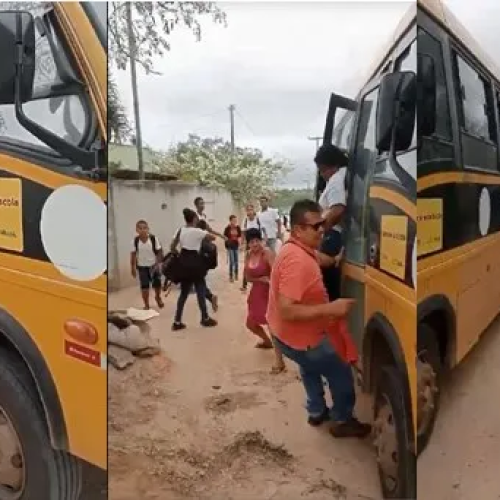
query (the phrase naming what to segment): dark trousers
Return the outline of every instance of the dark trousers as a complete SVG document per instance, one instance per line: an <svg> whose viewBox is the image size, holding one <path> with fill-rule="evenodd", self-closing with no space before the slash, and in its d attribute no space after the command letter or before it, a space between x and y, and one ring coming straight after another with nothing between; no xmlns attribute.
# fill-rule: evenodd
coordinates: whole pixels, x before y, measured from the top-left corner
<svg viewBox="0 0 500 500"><path fill-rule="evenodd" d="M246 288L248 283L245 274L245 272L243 272L243 275L242 288ZM245 261L246 263L246 258L249 250L248 243L245 248Z"/></svg>
<svg viewBox="0 0 500 500"><path fill-rule="evenodd" d="M182 317L185 304L192 288L194 286L202 321L209 318L206 304L206 300L208 299L206 284L204 278L194 282L181 282L181 288L177 303L177 307L175 315L175 322L179 323L182 321Z"/></svg>
<svg viewBox="0 0 500 500"><path fill-rule="evenodd" d="M336 300L341 297L341 272L340 267L332 267L334 266L322 269L323 281L329 297L330 302ZM332 229L325 233L320 249L321 252L333 257L339 254L343 245L341 233Z"/></svg>

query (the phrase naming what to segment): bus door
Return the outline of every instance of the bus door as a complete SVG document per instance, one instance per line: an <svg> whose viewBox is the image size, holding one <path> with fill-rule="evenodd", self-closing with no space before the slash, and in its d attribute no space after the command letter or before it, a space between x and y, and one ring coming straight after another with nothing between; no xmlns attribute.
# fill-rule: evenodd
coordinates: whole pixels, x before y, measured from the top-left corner
<svg viewBox="0 0 500 500"><path fill-rule="evenodd" d="M342 285L343 296L355 298L356 302L353 313L349 317L351 333L359 351L362 352L365 326L365 268L368 256L367 239L369 232L369 186L376 155L374 127L375 127L375 111L378 93L378 88L369 88L365 93L361 95L360 104L347 98L332 94L324 134L324 144L333 143L340 147L338 128L333 135L335 117L339 108L353 114L351 118L347 119L344 126L351 129L342 131L342 135L351 138L343 144L347 147L349 158L347 177L347 185L348 191L346 213L344 217L344 233L343 237L345 249L342 271L343 278Z"/></svg>

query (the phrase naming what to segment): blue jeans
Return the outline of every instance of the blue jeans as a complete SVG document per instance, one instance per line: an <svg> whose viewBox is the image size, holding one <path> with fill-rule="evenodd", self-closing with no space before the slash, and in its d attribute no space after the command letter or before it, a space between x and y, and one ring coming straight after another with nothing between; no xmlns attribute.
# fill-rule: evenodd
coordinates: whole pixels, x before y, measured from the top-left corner
<svg viewBox="0 0 500 500"><path fill-rule="evenodd" d="M202 279L193 283L191 282L181 282L181 289L178 298L174 322L178 323L182 322L182 318L184 307L193 285L195 290L200 311L202 321L209 317L206 304L207 296L207 291L205 279Z"/></svg>
<svg viewBox="0 0 500 500"><path fill-rule="evenodd" d="M239 265L239 261L238 248L229 248L227 249L229 261L229 272L230 278L235 277L238 275Z"/></svg>
<svg viewBox="0 0 500 500"><path fill-rule="evenodd" d="M334 405L330 412L330 419L335 422L344 422L352 418L356 400L353 373L350 365L341 359L335 351L330 341L325 336L317 346L304 350L295 350L274 337L274 340L284 355L299 365L303 385L307 396L306 408L310 417L317 417L323 414L327 408L324 395L324 386L322 376L327 380Z"/></svg>

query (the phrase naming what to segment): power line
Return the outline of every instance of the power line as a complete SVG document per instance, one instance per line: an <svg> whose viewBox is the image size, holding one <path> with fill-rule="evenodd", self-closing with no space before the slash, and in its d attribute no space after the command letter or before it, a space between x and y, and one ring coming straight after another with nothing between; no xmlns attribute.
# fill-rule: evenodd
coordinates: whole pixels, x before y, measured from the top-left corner
<svg viewBox="0 0 500 500"><path fill-rule="evenodd" d="M239 117L250 132L255 136L257 136L257 135L247 121L239 111L238 109L235 109L236 112Z"/></svg>

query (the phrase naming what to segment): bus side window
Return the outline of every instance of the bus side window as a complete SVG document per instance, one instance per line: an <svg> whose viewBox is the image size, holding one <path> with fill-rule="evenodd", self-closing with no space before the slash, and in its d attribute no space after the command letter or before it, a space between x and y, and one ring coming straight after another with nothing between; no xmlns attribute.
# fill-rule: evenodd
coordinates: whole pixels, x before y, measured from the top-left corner
<svg viewBox="0 0 500 500"><path fill-rule="evenodd" d="M443 52L441 42L432 36L422 28L418 28L418 52L429 55L433 58L435 66L436 82L436 128L433 135L446 141L452 141L450 109L449 104L447 87L444 64Z"/></svg>
<svg viewBox="0 0 500 500"><path fill-rule="evenodd" d="M53 133L73 144L87 147L94 138L96 132L92 109L88 97L83 89L79 90L68 89L66 95L56 97L50 96L51 88L56 85L63 86L47 36L42 36L39 30L35 30L36 38L36 62L34 84L34 95L43 94L41 98L34 99L23 106L26 115L31 119ZM49 155L54 154L52 150L25 129L16 119L14 105L0 105L0 149L13 146L22 150L34 147ZM61 57L68 60L75 79L80 79L68 48L62 39L59 30L54 21L54 13L50 12L46 17L57 51L61 53ZM45 3L33 4L26 4L22 3L13 4L15 8L29 10L35 18L43 16L46 7Z"/></svg>
<svg viewBox="0 0 500 500"><path fill-rule="evenodd" d="M497 171L496 124L494 117L494 108L492 88L490 82L459 55L456 51L454 55L455 79L457 86L457 102L459 109L460 122L462 130L461 137L462 146L463 164L466 168L471 167L480 169Z"/></svg>

